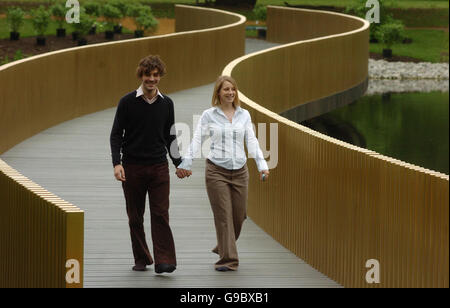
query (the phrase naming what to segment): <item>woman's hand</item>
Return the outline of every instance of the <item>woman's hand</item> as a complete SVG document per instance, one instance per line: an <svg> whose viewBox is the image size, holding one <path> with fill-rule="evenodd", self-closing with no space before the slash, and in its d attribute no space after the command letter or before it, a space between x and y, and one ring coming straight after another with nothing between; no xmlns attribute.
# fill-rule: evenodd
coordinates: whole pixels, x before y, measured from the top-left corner
<svg viewBox="0 0 450 308"><path fill-rule="evenodd" d="M181 168L177 168L176 170L176 174L178 177L179 178L190 177L188 176L192 175L192 171L190 170L183 169Z"/></svg>
<svg viewBox="0 0 450 308"><path fill-rule="evenodd" d="M260 172L260 180L265 181L268 179L269 175L270 172L268 170L264 170Z"/></svg>

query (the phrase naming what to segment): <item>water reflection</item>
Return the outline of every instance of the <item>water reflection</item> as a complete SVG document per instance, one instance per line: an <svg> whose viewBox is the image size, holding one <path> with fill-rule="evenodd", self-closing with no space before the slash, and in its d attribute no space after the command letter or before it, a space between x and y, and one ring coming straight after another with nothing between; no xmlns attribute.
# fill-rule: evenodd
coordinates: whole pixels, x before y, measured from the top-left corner
<svg viewBox="0 0 450 308"><path fill-rule="evenodd" d="M365 96L353 103L326 114L300 123L322 133L355 145L426 168L444 173L449 175L449 92L440 92L436 91L428 93L387 93Z"/></svg>

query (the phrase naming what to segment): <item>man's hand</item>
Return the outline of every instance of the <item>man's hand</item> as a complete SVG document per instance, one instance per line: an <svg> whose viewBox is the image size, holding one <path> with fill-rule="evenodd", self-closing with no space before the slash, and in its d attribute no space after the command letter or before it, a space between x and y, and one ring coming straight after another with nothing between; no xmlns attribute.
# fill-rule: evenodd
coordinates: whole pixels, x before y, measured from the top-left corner
<svg viewBox="0 0 450 308"><path fill-rule="evenodd" d="M117 180L122 182L126 181L125 176L125 172L123 166L120 164L119 164L114 167L114 175Z"/></svg>
<svg viewBox="0 0 450 308"><path fill-rule="evenodd" d="M187 176L188 178L191 174L192 176L192 171L184 169L178 168L176 170L176 175L181 179Z"/></svg>

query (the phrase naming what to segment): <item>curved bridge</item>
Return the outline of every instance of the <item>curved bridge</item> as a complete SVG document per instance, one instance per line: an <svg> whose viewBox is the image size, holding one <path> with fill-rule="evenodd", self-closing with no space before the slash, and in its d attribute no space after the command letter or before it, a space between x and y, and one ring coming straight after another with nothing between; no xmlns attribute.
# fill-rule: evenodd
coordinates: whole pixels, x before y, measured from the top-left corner
<svg viewBox="0 0 450 308"><path fill-rule="evenodd" d="M177 34L95 45L60 51L30 58L0 68L0 127L7 133L0 143L0 154L44 129L77 117L115 106L118 97L137 86L132 72L138 60L149 53L161 55L170 69L162 84L162 90L177 99L177 122L182 118L189 124L189 117L207 106L189 104L210 96L210 87L194 88L202 94L180 91L212 82L229 62L224 72L236 78L240 87L242 100L251 113L254 123L276 123L278 130L278 149L277 166L272 172L270 185L263 186L252 177L249 194L249 221L243 259L247 254L250 272L240 271L239 283L231 276L207 276L195 265L213 262L200 256L214 241L214 234L204 235L202 227L213 231L212 220L199 210L207 206L207 200L198 196L195 190L203 187L199 181L172 183L172 225L183 241L191 244L188 249L180 243L179 257L190 271L168 279L154 277L154 286L202 286L194 282L203 279L204 286L337 286L261 233L252 220L284 246L321 272L344 286L370 286L365 281L367 259L378 259L381 267L381 286L448 286L448 177L363 150L324 136L289 121L275 113L287 112L296 105L303 104L306 116L349 102L363 93L367 84L368 25L363 21L345 15L270 7L268 11L268 39L280 42L303 40L242 58L245 42L244 17L211 9L176 6ZM88 143L56 149L47 159L46 168L64 168L58 163L81 159L83 168L60 174L61 178L45 179L44 170L35 170L33 177L46 187L55 187L78 207L52 194L0 161L1 223L0 253L2 258L0 286L44 286L75 287L105 285L116 279L140 286L149 286L148 277L131 277L125 265L129 250L114 250L114 245L126 247L128 233L118 225L125 214L121 209L120 189L95 172L95 167L105 165L102 170L110 171L108 150L93 141L95 136L103 139L109 132L99 130L96 123L109 128L110 114L99 121L83 122L92 115L74 120L90 127L86 132L70 126L71 121L61 125L63 134L50 129L40 135L62 145L71 132ZM67 260L78 260L81 268L80 281L68 283L65 279ZM30 171L41 150L22 160ZM261 277L280 276L276 269L284 273L278 280L270 278L260 285ZM193 173L201 179L202 162L198 162ZM99 150L105 157L90 157L92 150ZM16 147L7 153L5 159L13 159ZM107 196L114 196L116 204L106 204ZM186 221L193 221L195 232L188 228ZM284 38L286 32L301 36ZM89 210L80 204L94 204ZM71 148L81 147L83 155ZM256 172L250 160L251 175ZM76 179L69 178L69 174L79 174ZM68 188L76 185L78 193ZM40 77L45 70L47 81ZM261 247L254 243L270 243Z"/></svg>

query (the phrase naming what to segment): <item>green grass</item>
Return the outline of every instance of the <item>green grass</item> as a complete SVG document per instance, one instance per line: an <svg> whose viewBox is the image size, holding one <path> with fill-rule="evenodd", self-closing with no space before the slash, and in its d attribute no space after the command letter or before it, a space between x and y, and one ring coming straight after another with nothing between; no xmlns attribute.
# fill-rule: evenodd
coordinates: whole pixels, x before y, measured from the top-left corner
<svg viewBox="0 0 450 308"><path fill-rule="evenodd" d="M406 56L415 58L429 62L448 62L449 42L448 33L442 30L407 29L405 32L406 37L412 38L413 42L410 44L396 44L392 46L393 54L400 56ZM383 48L382 44L376 44L370 43L370 52L381 53ZM447 57L442 57L443 52L447 53Z"/></svg>
<svg viewBox="0 0 450 308"><path fill-rule="evenodd" d="M246 37L249 38L257 38L258 36L258 31L256 30L246 30Z"/></svg>
<svg viewBox="0 0 450 308"><path fill-rule="evenodd" d="M350 4L354 2L354 0L258 0L257 4L258 3L265 5L279 5L284 6L284 2L287 2L292 5L324 5L331 6L343 7ZM387 3L388 7L409 8L449 8L449 1L435 0L392 0ZM167 0L163 1L159 0L140 0L140 2L152 4L153 3L187 4L194 4L197 2L194 0ZM25 2L31 3L31 2L47 4L54 2L51 0L15 0L15 2ZM200 5L206 2L203 0L199 0ZM109 0L98 0L103 2L107 2ZM79 0L81 4L86 0Z"/></svg>
<svg viewBox="0 0 450 308"><path fill-rule="evenodd" d="M449 10L444 8L436 9L398 9L394 8L388 10L394 18L402 21L406 27L449 27Z"/></svg>

